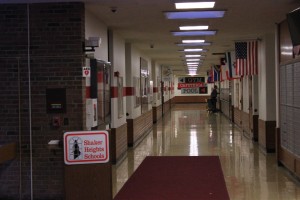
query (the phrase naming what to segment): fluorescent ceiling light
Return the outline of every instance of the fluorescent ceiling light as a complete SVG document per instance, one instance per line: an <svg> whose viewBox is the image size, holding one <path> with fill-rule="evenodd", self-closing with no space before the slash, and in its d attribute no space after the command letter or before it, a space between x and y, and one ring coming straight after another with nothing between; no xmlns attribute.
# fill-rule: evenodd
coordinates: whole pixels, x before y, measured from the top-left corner
<svg viewBox="0 0 300 200"><path fill-rule="evenodd" d="M207 52L207 50L205 49L187 49L183 50L179 50L179 52L191 53L196 52Z"/></svg>
<svg viewBox="0 0 300 200"><path fill-rule="evenodd" d="M187 65L191 65L195 64L198 65L200 63L198 62L187 62Z"/></svg>
<svg viewBox="0 0 300 200"><path fill-rule="evenodd" d="M187 63L188 62L200 61L200 59L198 58L194 58L196 59L186 59Z"/></svg>
<svg viewBox="0 0 300 200"><path fill-rule="evenodd" d="M197 75L196 71L189 70L189 74L188 75L192 76Z"/></svg>
<svg viewBox="0 0 300 200"><path fill-rule="evenodd" d="M182 30L207 30L208 28L208 26L180 26L179 29Z"/></svg>
<svg viewBox="0 0 300 200"><path fill-rule="evenodd" d="M197 64L190 64L186 66L193 67L197 67L199 65Z"/></svg>
<svg viewBox="0 0 300 200"><path fill-rule="evenodd" d="M185 57L201 57L201 55L185 55Z"/></svg>
<svg viewBox="0 0 300 200"><path fill-rule="evenodd" d="M182 11L176 12L176 11L174 12L164 12L165 15L167 19L201 19L216 18L220 18L224 17L225 11Z"/></svg>
<svg viewBox="0 0 300 200"><path fill-rule="evenodd" d="M196 52L203 51L203 49L184 49L185 52Z"/></svg>
<svg viewBox="0 0 300 200"><path fill-rule="evenodd" d="M182 43L203 43L206 41L204 40L182 40Z"/></svg>
<svg viewBox="0 0 300 200"><path fill-rule="evenodd" d="M209 42L205 42L203 43L178 43L175 45L180 46L190 46L188 47L197 46L208 46L212 44Z"/></svg>
<svg viewBox="0 0 300 200"><path fill-rule="evenodd" d="M201 31L174 31L170 32L174 35L172 36L209 36L214 35L216 34L216 30L203 30Z"/></svg>
<svg viewBox="0 0 300 200"><path fill-rule="evenodd" d="M195 9L202 8L213 8L215 4L215 2L186 2L184 3L175 3L176 10L177 9L193 9L197 8Z"/></svg>

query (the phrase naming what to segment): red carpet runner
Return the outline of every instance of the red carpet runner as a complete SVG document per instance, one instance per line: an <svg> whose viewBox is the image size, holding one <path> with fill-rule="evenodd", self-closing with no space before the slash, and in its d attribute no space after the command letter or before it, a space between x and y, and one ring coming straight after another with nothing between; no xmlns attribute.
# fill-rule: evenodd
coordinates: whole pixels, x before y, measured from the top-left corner
<svg viewBox="0 0 300 200"><path fill-rule="evenodd" d="M146 158L117 194L114 200L213 200L229 200L229 197L221 167L219 157L215 156L166 156L151 156Z"/></svg>

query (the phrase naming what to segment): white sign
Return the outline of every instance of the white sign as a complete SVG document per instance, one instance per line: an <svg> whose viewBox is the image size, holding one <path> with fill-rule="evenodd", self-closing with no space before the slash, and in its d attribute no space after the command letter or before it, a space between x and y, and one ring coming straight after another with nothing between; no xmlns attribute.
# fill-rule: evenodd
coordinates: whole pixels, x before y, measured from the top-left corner
<svg viewBox="0 0 300 200"><path fill-rule="evenodd" d="M199 88L182 88L181 90L181 94L199 94Z"/></svg>
<svg viewBox="0 0 300 200"><path fill-rule="evenodd" d="M91 73L90 67L83 67L82 70L82 76L85 77L90 77L90 73Z"/></svg>
<svg viewBox="0 0 300 200"><path fill-rule="evenodd" d="M66 165L82 164L101 163L105 163L109 162L109 137L107 131L77 131L75 132L68 132L64 133L64 161Z"/></svg>

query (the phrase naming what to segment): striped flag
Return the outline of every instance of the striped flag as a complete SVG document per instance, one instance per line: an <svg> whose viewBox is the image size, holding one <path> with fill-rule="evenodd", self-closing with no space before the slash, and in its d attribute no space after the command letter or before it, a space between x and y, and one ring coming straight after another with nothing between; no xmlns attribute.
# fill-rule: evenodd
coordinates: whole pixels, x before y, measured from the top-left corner
<svg viewBox="0 0 300 200"><path fill-rule="evenodd" d="M258 54L257 56L258 48L258 42L256 41L250 41L246 42L236 42L235 44L236 58L236 63L237 71L238 75L242 76L253 75L257 75L258 73L258 64L257 60Z"/></svg>
<svg viewBox="0 0 300 200"><path fill-rule="evenodd" d="M213 83L212 76L212 69L211 69L207 71L207 83Z"/></svg>
<svg viewBox="0 0 300 200"><path fill-rule="evenodd" d="M220 65L215 65L211 68L213 68L213 81L215 82L220 81Z"/></svg>
<svg viewBox="0 0 300 200"><path fill-rule="evenodd" d="M228 70L226 73L227 78L228 80L240 78L240 77L237 72L237 69L235 61L235 52L233 51L231 52L227 52L225 53L225 57L226 63Z"/></svg>

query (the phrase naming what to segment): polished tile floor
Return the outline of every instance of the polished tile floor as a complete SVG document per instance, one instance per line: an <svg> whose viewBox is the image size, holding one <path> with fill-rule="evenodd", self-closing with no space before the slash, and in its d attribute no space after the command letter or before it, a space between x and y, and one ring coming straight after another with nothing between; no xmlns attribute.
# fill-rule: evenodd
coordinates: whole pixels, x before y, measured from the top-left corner
<svg viewBox="0 0 300 200"><path fill-rule="evenodd" d="M203 105L177 105L167 114L153 126L153 130L134 148L129 149L127 155L123 161L113 166L113 190L114 196L120 189L145 158L147 156L195 156L218 155L221 161L223 172L230 197L233 200L287 200L300 199L300 182L290 175L286 169L277 165L275 154L265 154L259 149L258 144L244 136L243 132L220 113L214 114L210 114L206 112Z"/></svg>

